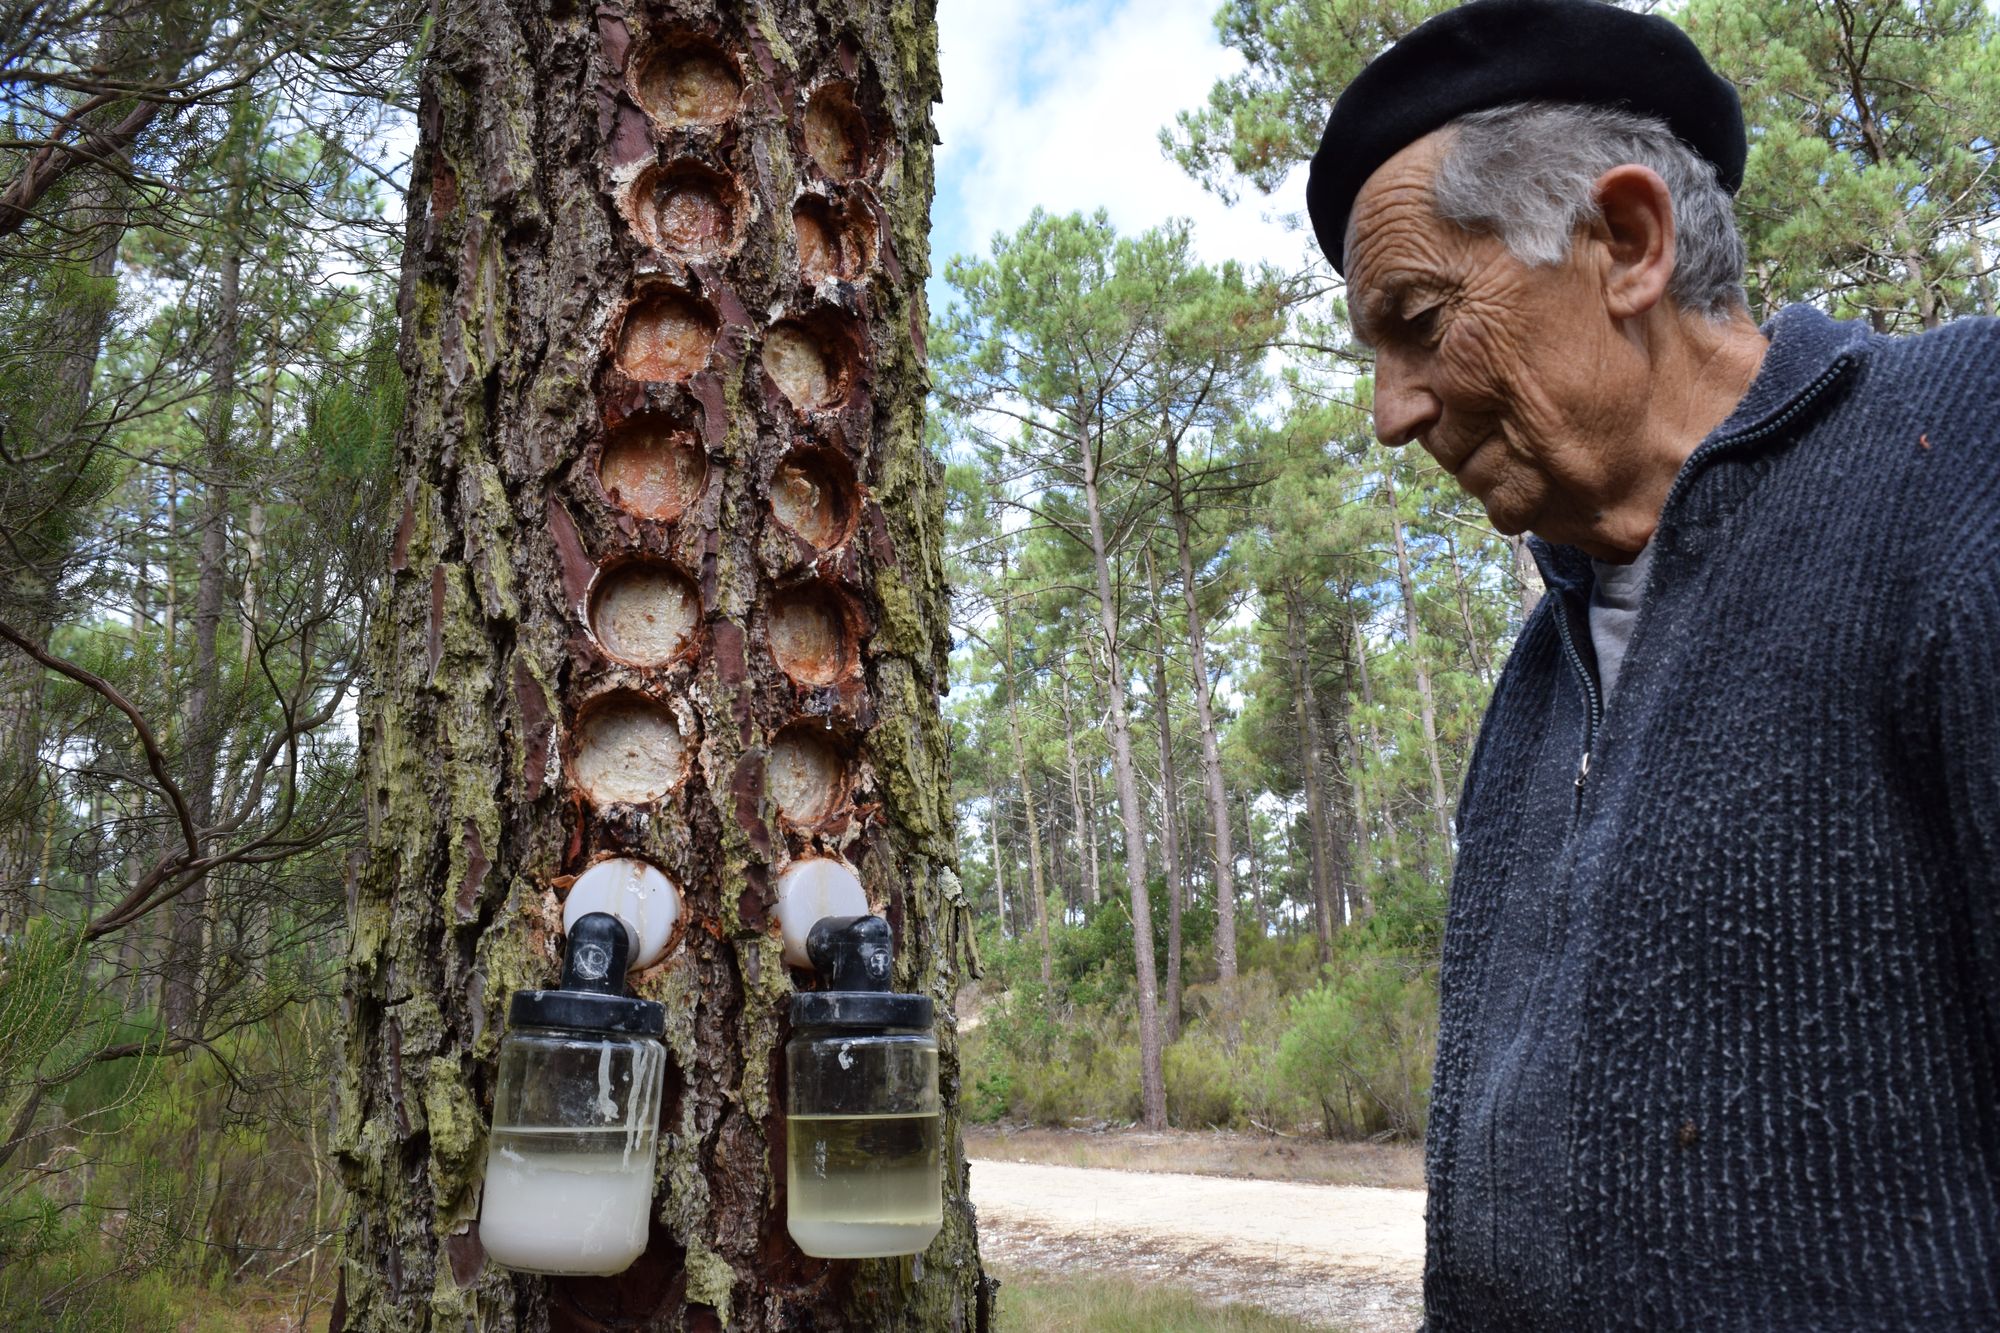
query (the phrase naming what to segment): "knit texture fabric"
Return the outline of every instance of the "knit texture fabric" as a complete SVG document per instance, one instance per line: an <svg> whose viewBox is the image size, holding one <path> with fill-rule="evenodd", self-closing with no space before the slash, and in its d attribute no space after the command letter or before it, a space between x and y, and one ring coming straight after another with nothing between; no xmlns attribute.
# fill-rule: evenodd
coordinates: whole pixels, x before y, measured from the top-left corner
<svg viewBox="0 0 2000 1333"><path fill-rule="evenodd" d="M1651 579L1614 703L1601 711L1585 614L1592 572L1581 551L1537 545L1549 593L1522 632L1493 698L1459 804L1460 853L1444 942L1441 1025L1428 1149L1427 1328L1433 1333L1622 1329L1836 1333L2000 1329L2000 605L2000 322L1968 319L1909 340L1886 339L1796 306L1772 322L1772 347L1746 399L1684 466L1661 514Z"/></svg>

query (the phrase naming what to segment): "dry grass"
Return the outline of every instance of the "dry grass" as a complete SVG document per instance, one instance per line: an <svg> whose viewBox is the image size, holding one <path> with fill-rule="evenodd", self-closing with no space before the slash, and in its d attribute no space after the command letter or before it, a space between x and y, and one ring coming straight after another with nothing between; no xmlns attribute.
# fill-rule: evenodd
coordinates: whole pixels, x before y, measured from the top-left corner
<svg viewBox="0 0 2000 1333"><path fill-rule="evenodd" d="M1127 1278L1093 1275L1056 1275L1027 1270L1001 1270L996 1322L998 1333L1194 1333L1308 1333L1330 1327L1304 1323L1241 1305L1208 1303L1187 1292Z"/></svg>
<svg viewBox="0 0 2000 1333"><path fill-rule="evenodd" d="M1323 1139L1213 1131L1074 1130L969 1126L964 1134L968 1153L972 1158L1139 1171L1179 1172L1239 1178L1414 1189L1424 1188L1422 1150L1418 1145L1331 1142Z"/></svg>

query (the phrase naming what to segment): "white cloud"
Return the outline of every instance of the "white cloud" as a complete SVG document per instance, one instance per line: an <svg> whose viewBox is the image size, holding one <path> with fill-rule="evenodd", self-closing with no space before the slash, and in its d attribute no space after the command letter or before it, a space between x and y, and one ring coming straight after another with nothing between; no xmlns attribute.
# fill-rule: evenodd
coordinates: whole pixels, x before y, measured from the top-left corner
<svg viewBox="0 0 2000 1333"><path fill-rule="evenodd" d="M1303 210L1303 169L1275 197L1249 192L1232 207L1207 192L1161 152L1156 136L1180 111L1201 105L1215 80L1241 67L1241 57L1221 46L1211 21L1218 0L942 0L939 11L944 84L933 247L939 261L956 252L983 252L993 231L1014 231L1037 205L1051 212L1105 208L1120 232L1138 232L1177 215L1193 219L1196 250L1207 262L1265 260L1295 268L1311 245L1306 231L1287 228L1282 215Z"/></svg>

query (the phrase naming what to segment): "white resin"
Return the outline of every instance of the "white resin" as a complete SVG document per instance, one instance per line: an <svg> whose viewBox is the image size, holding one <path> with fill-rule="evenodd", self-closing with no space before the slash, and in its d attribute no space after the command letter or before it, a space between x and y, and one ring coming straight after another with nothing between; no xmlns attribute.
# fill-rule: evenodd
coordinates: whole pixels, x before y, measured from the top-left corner
<svg viewBox="0 0 2000 1333"><path fill-rule="evenodd" d="M843 861L824 857L797 861L779 877L775 913L783 933L785 962L792 967L809 968L811 964L806 952L806 937L814 925L824 917L867 915L869 903L855 871Z"/></svg>
<svg viewBox="0 0 2000 1333"><path fill-rule="evenodd" d="M645 1249L649 1228L665 1050L657 1041L645 1040L631 1048L630 1087L620 1108L612 1074L614 1042L604 1042L597 1066L593 1114L606 1123L591 1125L495 1125L490 1136L479 1224L480 1239L488 1257L506 1268L538 1273L607 1275L624 1271Z"/></svg>
<svg viewBox="0 0 2000 1333"><path fill-rule="evenodd" d="M593 912L606 912L616 916L625 924L630 945L629 970L639 970L656 962L665 954L681 912L680 894L671 881L655 866L634 858L610 858L590 866L574 882L564 903L563 926L566 936L578 919Z"/></svg>
<svg viewBox="0 0 2000 1333"><path fill-rule="evenodd" d="M489 1155L479 1228L482 1245L490 1258L509 1269L550 1274L615 1274L630 1266L646 1247L653 1182L652 1151L627 1155L615 1149L603 1152L541 1152L502 1144ZM615 1126L594 1132L623 1137L624 1128ZM560 1131L566 1142L574 1142L575 1131ZM517 1144L524 1135L519 1129L510 1136Z"/></svg>

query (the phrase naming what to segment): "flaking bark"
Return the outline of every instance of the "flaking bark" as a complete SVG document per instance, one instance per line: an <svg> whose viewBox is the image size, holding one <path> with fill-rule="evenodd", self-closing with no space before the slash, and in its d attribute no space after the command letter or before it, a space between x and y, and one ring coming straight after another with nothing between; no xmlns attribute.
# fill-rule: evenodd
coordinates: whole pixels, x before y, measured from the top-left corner
<svg viewBox="0 0 2000 1333"><path fill-rule="evenodd" d="M991 1305L966 1196L952 999L971 924L955 876L945 734L937 710L947 648L940 480L922 450L924 304L937 34L928 3L542 6L529 0L455 0L439 10L423 79L401 303L410 409L399 451L404 487L363 719L371 848L352 878L347 1028L332 1142L353 1202L334 1329L984 1329ZM496 1052L511 991L555 980L561 891L594 857L616 853L654 860L684 891L683 929L665 961L634 978L638 993L667 1005L669 1058L651 1247L626 1275L600 1280L511 1275L486 1261L475 1227ZM896 986L938 999L946 1147L944 1232L921 1259L830 1263L802 1256L785 1233L782 1055L789 995L812 979L785 969L770 912L777 874L806 853L845 856L896 932ZM669 714L686 750L686 767L657 802L594 804L577 779L578 723L611 694ZM637 561L687 581L701 608L693 632L666 663L641 667L612 658L588 625L593 579ZM678 510L602 480L607 447L638 435L687 445ZM819 808L779 804L773 767L794 760ZM779 604L804 607L829 640L775 633Z"/></svg>

